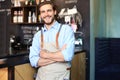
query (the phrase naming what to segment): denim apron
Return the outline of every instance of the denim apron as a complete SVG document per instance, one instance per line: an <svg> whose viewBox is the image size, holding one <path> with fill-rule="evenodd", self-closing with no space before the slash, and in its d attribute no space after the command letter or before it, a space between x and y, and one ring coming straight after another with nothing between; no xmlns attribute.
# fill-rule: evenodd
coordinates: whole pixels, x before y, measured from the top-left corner
<svg viewBox="0 0 120 80"><path fill-rule="evenodd" d="M38 69L36 80L69 80L70 74L69 66L67 62L55 62L57 63L48 64L50 65L43 66L39 68ZM58 38L61 27L60 28L57 33L56 36L56 42L43 42L43 34L41 30L41 47L46 50L50 52L55 52L59 50L58 43ZM48 54L50 54L49 52Z"/></svg>

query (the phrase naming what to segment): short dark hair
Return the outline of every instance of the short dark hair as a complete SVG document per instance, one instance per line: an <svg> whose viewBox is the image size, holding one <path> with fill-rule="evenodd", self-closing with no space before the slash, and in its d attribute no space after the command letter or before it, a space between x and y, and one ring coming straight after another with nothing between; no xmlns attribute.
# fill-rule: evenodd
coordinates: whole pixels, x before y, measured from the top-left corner
<svg viewBox="0 0 120 80"><path fill-rule="evenodd" d="M56 5L52 2L54 1L43 1L45 2L41 2L39 5L39 10L40 8L40 7L44 5L49 4L52 6L53 10L56 10Z"/></svg>
<svg viewBox="0 0 120 80"><path fill-rule="evenodd" d="M52 1L43 1L45 2L41 2L38 7L40 9L40 7L44 5L49 4L51 5L54 11L58 12L58 11L57 7L58 9L57 5L54 5L56 4ZM58 20L57 17L58 19L58 14L56 14L55 17L56 20ZM40 15L40 10L39 12Z"/></svg>

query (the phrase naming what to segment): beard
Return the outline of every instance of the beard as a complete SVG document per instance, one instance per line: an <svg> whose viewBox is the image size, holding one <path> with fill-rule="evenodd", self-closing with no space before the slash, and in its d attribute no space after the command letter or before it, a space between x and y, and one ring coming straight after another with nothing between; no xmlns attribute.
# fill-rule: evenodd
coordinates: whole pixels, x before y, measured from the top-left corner
<svg viewBox="0 0 120 80"><path fill-rule="evenodd" d="M52 20L51 18L50 22L45 21L44 18L46 18L45 16L43 19L43 23L47 25L50 25L54 22L55 18L56 17L52 17ZM48 16L46 17L50 17L52 16Z"/></svg>

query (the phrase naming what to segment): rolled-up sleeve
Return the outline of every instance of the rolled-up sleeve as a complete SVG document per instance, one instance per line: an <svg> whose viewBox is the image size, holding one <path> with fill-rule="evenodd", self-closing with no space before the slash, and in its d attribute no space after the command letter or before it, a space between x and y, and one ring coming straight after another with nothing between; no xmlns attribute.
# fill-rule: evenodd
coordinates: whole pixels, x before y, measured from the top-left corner
<svg viewBox="0 0 120 80"><path fill-rule="evenodd" d="M70 28L69 29L65 29L67 30L65 34L66 34L64 37L64 44L68 44L67 45L66 49L62 51L62 53L64 57L65 61L71 61L74 55L75 43L74 45L75 39L75 38L73 30Z"/></svg>

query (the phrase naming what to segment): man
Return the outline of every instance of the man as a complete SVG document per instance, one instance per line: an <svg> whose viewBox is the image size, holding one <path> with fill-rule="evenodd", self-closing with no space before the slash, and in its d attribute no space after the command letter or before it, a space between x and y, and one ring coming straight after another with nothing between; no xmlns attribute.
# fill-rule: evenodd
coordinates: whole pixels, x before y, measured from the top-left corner
<svg viewBox="0 0 120 80"><path fill-rule="evenodd" d="M39 31L35 34L33 39L32 46L30 48L30 52L29 56L30 62L33 67L38 67L38 70L36 80L69 80L70 74L70 63L74 55L74 44L75 40L74 33L72 29L69 25L63 25L57 22L55 16L57 13L55 7L53 3L49 1L45 1L47 2L42 2L39 7L41 19L44 21L44 27Z"/></svg>

